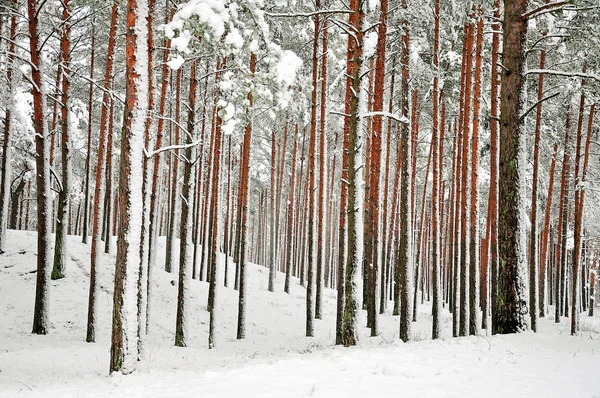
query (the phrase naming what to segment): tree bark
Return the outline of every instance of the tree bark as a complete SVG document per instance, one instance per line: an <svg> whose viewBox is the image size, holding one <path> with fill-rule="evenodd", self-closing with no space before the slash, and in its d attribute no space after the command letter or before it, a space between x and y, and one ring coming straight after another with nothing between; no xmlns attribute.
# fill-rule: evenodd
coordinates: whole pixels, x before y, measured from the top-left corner
<svg viewBox="0 0 600 398"><path fill-rule="evenodd" d="M527 29L527 22L522 16L527 10L527 0L504 0L504 6L502 80L500 95L500 161L499 180L503 182L499 187L499 264L497 300L496 307L497 315L493 330L497 333L515 333L527 328L527 317L528 307L524 281L525 275L525 259L523 255L526 248L522 239L525 229L520 220L523 210L523 199L521 189L520 169L525 166L520 158L523 144L523 119L521 115L524 101L523 90L525 83L524 69L525 63L525 44Z"/></svg>
<svg viewBox="0 0 600 398"><path fill-rule="evenodd" d="M33 124L35 134L36 162L37 210L37 262L36 289L34 309L33 327L32 334L46 334L50 325L49 320L50 259L51 207L49 159L49 139L48 128L45 120L46 108L44 73L43 63L39 40L38 4L36 0L27 0L30 59L33 66L32 70Z"/></svg>

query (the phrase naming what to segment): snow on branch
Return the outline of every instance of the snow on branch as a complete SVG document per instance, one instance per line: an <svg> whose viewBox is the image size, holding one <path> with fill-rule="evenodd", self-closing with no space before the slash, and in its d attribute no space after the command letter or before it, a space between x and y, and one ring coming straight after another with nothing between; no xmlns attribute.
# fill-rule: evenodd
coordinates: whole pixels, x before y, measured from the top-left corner
<svg viewBox="0 0 600 398"><path fill-rule="evenodd" d="M181 145L172 145L164 147L151 151L148 151L145 147L144 149L144 153L147 158L150 158L160 153L172 150L185 149L192 147L198 146L198 145L202 144L202 140L198 140L198 141L187 144Z"/></svg>
<svg viewBox="0 0 600 398"><path fill-rule="evenodd" d="M288 18L299 17L310 17L323 14L349 14L353 12L350 10L335 9L333 10L323 10L311 12L303 13L299 12L297 13L276 13L266 12L263 14L272 17Z"/></svg>
<svg viewBox="0 0 600 398"><path fill-rule="evenodd" d="M383 111L379 111L377 112L370 112L362 114L359 116L362 118L372 117L377 116L381 116L389 118L401 123L408 124L409 120L405 117L403 116L399 116L389 112Z"/></svg>
<svg viewBox="0 0 600 398"><path fill-rule="evenodd" d="M553 3L547 3L522 15L522 18L526 20L533 18L546 13L551 12L559 8L572 3L572 0L566 1L560 1Z"/></svg>
<svg viewBox="0 0 600 398"><path fill-rule="evenodd" d="M562 71L546 69L533 69L525 72L525 75L534 74L543 74L560 76L573 77L578 77L588 79L592 79L600 82L600 76L598 75L580 72L574 71Z"/></svg>

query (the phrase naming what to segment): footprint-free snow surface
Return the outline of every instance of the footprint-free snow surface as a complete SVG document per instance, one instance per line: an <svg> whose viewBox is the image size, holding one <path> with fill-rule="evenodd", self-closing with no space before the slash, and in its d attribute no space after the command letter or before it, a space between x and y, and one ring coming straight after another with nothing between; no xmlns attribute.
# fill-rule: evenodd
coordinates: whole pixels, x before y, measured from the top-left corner
<svg viewBox="0 0 600 398"><path fill-rule="evenodd" d="M580 336L570 337L567 319L556 325L551 318L541 319L538 333L527 332L516 335L488 336L483 329L479 337L451 338L451 315L443 309L442 340L430 341L431 308L427 301L418 307L418 321L412 326L413 340L405 344L398 340L399 318L391 315L391 307L379 318L380 336L372 338L364 327L359 346L351 348L334 347L336 291L325 289L322 320L315 320L315 338L305 338L305 290L294 277L290 295L283 292L284 274L277 274L275 293L267 292L268 269L251 264L248 271L247 325L245 341L236 341L237 293L233 288L233 268L230 261L229 287L223 287L224 257L220 263L220 278L217 299L216 348L208 350L207 282L192 281L189 348L173 347L178 274L164 272L164 240L160 241L151 301L150 328L144 357L133 374L108 376L114 255L101 255L97 343L85 343L89 280L90 246L82 244L80 237L69 237L69 256L66 279L51 282L50 303L51 332L43 337L31 334L36 273L36 233L8 231L7 252L0 256L0 396L77 397L118 396L137 397L299 397L310 396L333 397L373 397L380 396L425 397L600 397L600 310L594 319L582 313ZM364 312L359 324L365 326Z"/></svg>

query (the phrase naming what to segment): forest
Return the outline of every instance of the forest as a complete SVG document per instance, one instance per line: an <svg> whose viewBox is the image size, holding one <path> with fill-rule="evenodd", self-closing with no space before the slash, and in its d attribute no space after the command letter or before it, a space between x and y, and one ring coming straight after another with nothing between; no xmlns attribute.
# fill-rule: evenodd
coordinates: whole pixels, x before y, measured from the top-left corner
<svg viewBox="0 0 600 398"><path fill-rule="evenodd" d="M600 101L600 4L593 0L0 0L0 300L7 304L0 312L0 395L63 396L133 395L188 396L203 391L209 396L389 396L404 391L410 396L454 395L593 396L600 391L596 370L600 323L597 313L600 239L600 121L595 108Z"/></svg>

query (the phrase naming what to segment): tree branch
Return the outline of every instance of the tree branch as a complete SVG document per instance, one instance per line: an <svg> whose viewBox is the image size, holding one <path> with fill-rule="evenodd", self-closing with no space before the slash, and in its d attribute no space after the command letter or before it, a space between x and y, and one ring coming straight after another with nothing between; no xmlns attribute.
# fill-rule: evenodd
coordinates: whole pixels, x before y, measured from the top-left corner
<svg viewBox="0 0 600 398"><path fill-rule="evenodd" d="M547 3L522 15L522 18L526 20L536 17L545 13L551 12L558 8L573 2L570 0L565 1L560 1L553 3Z"/></svg>

